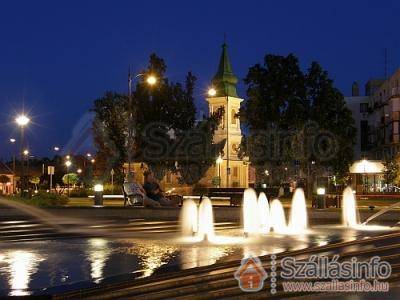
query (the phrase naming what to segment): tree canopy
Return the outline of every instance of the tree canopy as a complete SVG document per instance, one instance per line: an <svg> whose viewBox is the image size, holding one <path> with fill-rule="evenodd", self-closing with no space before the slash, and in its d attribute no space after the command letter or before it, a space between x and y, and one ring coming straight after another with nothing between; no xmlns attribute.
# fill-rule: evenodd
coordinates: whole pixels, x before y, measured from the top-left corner
<svg viewBox="0 0 400 300"><path fill-rule="evenodd" d="M292 54L287 56L266 55L263 64L257 64L250 68L245 79L247 86L247 100L240 112L240 117L249 130L248 136L242 140L241 149L241 155L248 155L251 162L257 169L259 173L268 168L271 172L282 173L284 168L298 167L303 174L307 173L311 163L324 167L337 176L344 176L353 157L353 147L356 131L350 110L346 107L343 95L334 86L333 82L328 75L316 61L305 71L301 70L298 59Z"/></svg>
<svg viewBox="0 0 400 300"><path fill-rule="evenodd" d="M122 176L123 165L127 160L129 151L134 154L133 161L145 163L154 173L159 180L164 176L166 171L171 171L177 173L183 183L192 183L198 180L212 164L223 147L213 144L213 135L222 111L215 112L213 116L196 122L196 108L194 102L193 92L196 79L192 72L187 73L184 83L171 82L166 75L167 67L163 59L152 53L147 69L141 71L130 102L127 95L108 91L102 98L95 100L94 105L95 118L93 124L94 139L97 150L96 161L103 168L105 175L112 168ZM146 82L147 74L157 77L157 83L150 87ZM127 143L130 129L133 133L133 143ZM195 161L203 166L195 171L193 167ZM130 125L129 116L131 112L133 116L133 121Z"/></svg>

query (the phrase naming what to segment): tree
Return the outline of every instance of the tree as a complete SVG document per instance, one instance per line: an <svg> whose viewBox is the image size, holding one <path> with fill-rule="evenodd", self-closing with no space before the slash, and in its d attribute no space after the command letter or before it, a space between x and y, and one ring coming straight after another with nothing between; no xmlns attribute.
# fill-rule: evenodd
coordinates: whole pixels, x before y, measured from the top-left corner
<svg viewBox="0 0 400 300"><path fill-rule="evenodd" d="M75 185L79 182L79 178L77 174L75 173L66 173L62 178L63 183L66 185Z"/></svg>
<svg viewBox="0 0 400 300"><path fill-rule="evenodd" d="M391 184L398 185L396 186L400 185L400 154L398 154L393 158L387 158L384 162L385 169L384 172L385 177L384 179L386 184L390 185Z"/></svg>
<svg viewBox="0 0 400 300"><path fill-rule="evenodd" d="M242 140L240 152L242 156L247 155L259 174L268 169L274 178L282 174L282 168L295 168L302 177L307 177L313 165L322 166L338 177L343 177L348 171L348 167L352 160L355 137L354 123L350 110L346 107L343 95L333 86L333 82L317 62L313 62L308 70L304 73L300 68L298 60L293 54L286 56L266 55L263 65L257 64L250 68L245 80L247 87L247 101L240 111L240 117L249 130L249 135Z"/></svg>
<svg viewBox="0 0 400 300"><path fill-rule="evenodd" d="M103 174L108 174L112 168L122 175L123 165L127 160L128 151L134 154L133 161L145 163L155 174L158 179L163 178L167 170L181 174L182 182L194 182L198 177L188 180L188 176L182 174L187 171L189 152L195 149L204 154L196 157L198 164L203 164L200 173L203 173L203 168L207 168L212 165L215 155L212 160L206 155L211 156L214 148L212 137L216 127L212 125L219 116L218 112L209 118L205 118L197 124L195 122L196 110L194 102L193 92L196 79L192 73L186 74L185 84L170 82L166 75L167 68L163 59L152 53L149 60L149 65L147 69L142 71L143 75L137 84L132 94L132 107L128 107L130 102L126 95L109 92L103 97L96 100L94 106L95 118L93 124L94 139L97 150L97 166L102 166ZM157 77L157 84L150 87L146 84L145 77L150 74ZM198 137L202 136L204 143L197 144L192 150L184 146L189 144L193 145ZM134 131L134 143L127 143L129 130ZM134 122L128 122L129 112L133 112ZM185 158L182 158L182 149L186 149ZM128 149L131 144L132 148Z"/></svg>

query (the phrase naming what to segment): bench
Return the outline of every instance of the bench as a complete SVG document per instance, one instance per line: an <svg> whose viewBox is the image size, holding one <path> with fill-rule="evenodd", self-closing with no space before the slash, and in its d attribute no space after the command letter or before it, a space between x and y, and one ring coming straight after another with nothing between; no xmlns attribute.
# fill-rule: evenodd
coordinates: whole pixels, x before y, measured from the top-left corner
<svg viewBox="0 0 400 300"><path fill-rule="evenodd" d="M208 196L210 199L217 198L222 198L229 199L230 205L231 206L240 206L242 202L243 195L245 188L209 188L208 191Z"/></svg>

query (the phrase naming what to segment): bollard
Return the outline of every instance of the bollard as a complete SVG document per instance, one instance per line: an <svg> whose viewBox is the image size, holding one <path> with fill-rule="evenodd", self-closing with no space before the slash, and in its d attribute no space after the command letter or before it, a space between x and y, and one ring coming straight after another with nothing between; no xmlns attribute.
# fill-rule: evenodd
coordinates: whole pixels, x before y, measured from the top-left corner
<svg viewBox="0 0 400 300"><path fill-rule="evenodd" d="M325 188L321 187L319 188L317 188L317 199L316 203L317 205L317 209L324 209L326 208L325 193Z"/></svg>
<svg viewBox="0 0 400 300"><path fill-rule="evenodd" d="M101 184L96 184L94 187L94 193L95 191L94 198L94 206L99 207L103 206L103 185Z"/></svg>

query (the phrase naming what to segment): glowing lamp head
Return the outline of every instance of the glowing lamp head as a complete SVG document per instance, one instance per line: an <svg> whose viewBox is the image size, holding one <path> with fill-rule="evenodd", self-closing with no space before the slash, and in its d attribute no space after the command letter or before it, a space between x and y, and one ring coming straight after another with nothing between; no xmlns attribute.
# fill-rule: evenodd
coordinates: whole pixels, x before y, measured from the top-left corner
<svg viewBox="0 0 400 300"><path fill-rule="evenodd" d="M30 121L30 120L27 116L22 114L23 115L20 115L16 117L15 121L19 126L23 127L27 125Z"/></svg>
<svg viewBox="0 0 400 300"><path fill-rule="evenodd" d="M59 147L55 146L54 149L54 151L59 151L61 149Z"/></svg>
<svg viewBox="0 0 400 300"><path fill-rule="evenodd" d="M222 157L220 156L216 159L216 163L219 164L221 164L223 161Z"/></svg>
<svg viewBox="0 0 400 300"><path fill-rule="evenodd" d="M87 153L86 155L87 157L91 157L91 153Z"/></svg>
<svg viewBox="0 0 400 300"><path fill-rule="evenodd" d="M77 173L80 174L82 173L82 169L78 168L80 169L77 169Z"/></svg>
<svg viewBox="0 0 400 300"><path fill-rule="evenodd" d="M67 160L65 163L66 166L69 167L73 164L72 163L70 160Z"/></svg>
<svg viewBox="0 0 400 300"><path fill-rule="evenodd" d="M95 159L91 159L91 163L95 163Z"/></svg>
<svg viewBox="0 0 400 300"><path fill-rule="evenodd" d="M25 156L29 155L29 152L26 148L23 152L23 153Z"/></svg>
<svg viewBox="0 0 400 300"><path fill-rule="evenodd" d="M16 141L16 139L12 138L11 137L9 141L12 143L15 143Z"/></svg>
<svg viewBox="0 0 400 300"><path fill-rule="evenodd" d="M319 188L317 188L317 195L325 195L325 188L321 187Z"/></svg>
<svg viewBox="0 0 400 300"><path fill-rule="evenodd" d="M103 192L104 188L102 184L97 184L95 185L94 186L94 191L97 192Z"/></svg>
<svg viewBox="0 0 400 300"><path fill-rule="evenodd" d="M266 176L269 176L269 171L268 170L264 170L266 171L264 172Z"/></svg>
<svg viewBox="0 0 400 300"><path fill-rule="evenodd" d="M210 88L208 91L208 95L212 97L216 96L217 91L213 88Z"/></svg>
<svg viewBox="0 0 400 300"><path fill-rule="evenodd" d="M149 75L146 80L147 84L151 85L155 85L157 82L157 78L153 75Z"/></svg>

